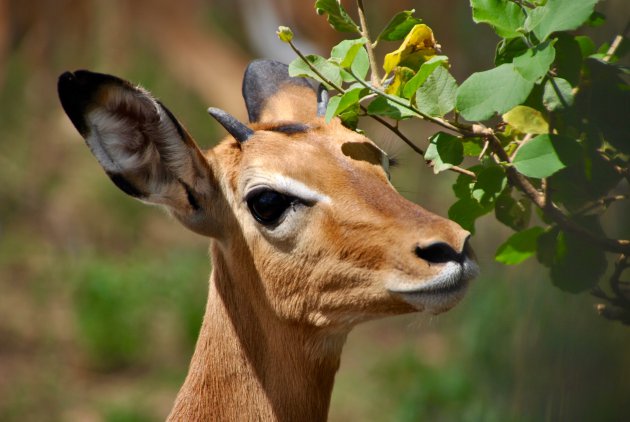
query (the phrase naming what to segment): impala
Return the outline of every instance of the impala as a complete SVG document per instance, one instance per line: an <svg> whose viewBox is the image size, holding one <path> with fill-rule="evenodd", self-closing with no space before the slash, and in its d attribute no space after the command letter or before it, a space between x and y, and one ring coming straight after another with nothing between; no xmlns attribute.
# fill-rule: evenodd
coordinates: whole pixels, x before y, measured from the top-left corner
<svg viewBox="0 0 630 422"><path fill-rule="evenodd" d="M148 92L114 76L83 71L67 72L59 77L58 89L61 105L110 179L124 192L144 202L161 205L186 227L211 239L212 272L205 315L187 377L175 401L168 420L252 420L325 421L343 344L350 330L360 322L384 316L423 311L435 314L448 310L460 300L477 270L468 242L469 234L455 223L431 213L399 195L388 180L388 157L369 139L342 126L339 120L324 121L327 92L307 79L289 77L286 65L266 60L253 61L246 70L242 89L250 122L248 126L221 110L212 108L208 111L231 135L213 149L202 151L172 113Z"/></svg>

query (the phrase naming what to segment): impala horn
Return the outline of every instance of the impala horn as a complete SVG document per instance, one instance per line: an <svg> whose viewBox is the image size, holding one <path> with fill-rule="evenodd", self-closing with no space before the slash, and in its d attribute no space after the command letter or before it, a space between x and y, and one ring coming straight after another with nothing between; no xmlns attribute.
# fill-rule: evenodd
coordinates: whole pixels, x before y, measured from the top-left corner
<svg viewBox="0 0 630 422"><path fill-rule="evenodd" d="M246 142L254 133L254 131L238 120L233 116L221 109L211 107L206 111L215 119L240 143Z"/></svg>

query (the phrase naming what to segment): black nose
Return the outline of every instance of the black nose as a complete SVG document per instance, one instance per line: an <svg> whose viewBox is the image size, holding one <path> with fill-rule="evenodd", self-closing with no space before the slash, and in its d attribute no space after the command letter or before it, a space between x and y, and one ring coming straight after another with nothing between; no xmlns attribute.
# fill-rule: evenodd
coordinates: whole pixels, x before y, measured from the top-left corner
<svg viewBox="0 0 630 422"><path fill-rule="evenodd" d="M420 258L430 263L440 263L453 262L462 263L464 259L464 253L457 253L449 244L442 242L437 242L424 247L417 246L415 249L415 254Z"/></svg>

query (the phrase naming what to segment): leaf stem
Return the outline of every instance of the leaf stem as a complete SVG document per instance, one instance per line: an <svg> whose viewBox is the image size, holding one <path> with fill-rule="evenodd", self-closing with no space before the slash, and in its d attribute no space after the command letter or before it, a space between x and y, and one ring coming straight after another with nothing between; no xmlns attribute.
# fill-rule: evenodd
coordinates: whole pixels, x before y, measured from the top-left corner
<svg viewBox="0 0 630 422"><path fill-rule="evenodd" d="M614 55L621 44L625 35L630 31L630 22L628 22L625 27L623 32L615 37L604 57L602 61L609 62Z"/></svg>
<svg viewBox="0 0 630 422"><path fill-rule="evenodd" d="M380 87L380 78L377 64L375 58L374 54L374 50L375 44L372 43L369 33L367 22L365 16L363 1L361 0L357 0L357 8L361 26L360 31L361 34L367 41L365 45L367 52L371 71L370 78L372 85Z"/></svg>
<svg viewBox="0 0 630 422"><path fill-rule="evenodd" d="M345 90L334 83L327 78L317 70L295 45L294 45L292 41L287 42L293 50L302 60L310 69L312 71L323 81L329 85L334 89L341 93L345 93Z"/></svg>
<svg viewBox="0 0 630 422"><path fill-rule="evenodd" d="M347 69L357 82L366 88L384 98L411 111L421 118L432 122L452 131L466 135L467 134L471 134L471 132L466 133L463 125L458 124L459 128L450 122L440 118L433 117L422 112L415 107L400 100L396 97L388 94L382 90L366 82L355 75L352 69Z"/></svg>

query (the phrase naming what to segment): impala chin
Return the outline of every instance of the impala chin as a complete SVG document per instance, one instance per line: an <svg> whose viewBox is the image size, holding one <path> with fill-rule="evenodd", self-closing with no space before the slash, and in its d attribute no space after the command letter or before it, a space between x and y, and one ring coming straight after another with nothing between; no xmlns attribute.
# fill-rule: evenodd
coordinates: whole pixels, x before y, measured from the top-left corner
<svg viewBox="0 0 630 422"><path fill-rule="evenodd" d="M417 311L427 311L433 314L437 314L447 311L457 304L464 296L470 281L478 275L479 271L478 266L474 260L467 258L461 263L451 262L442 264L442 268L438 274L432 278L420 280L403 274L389 276L384 285L388 291L414 307Z"/></svg>

